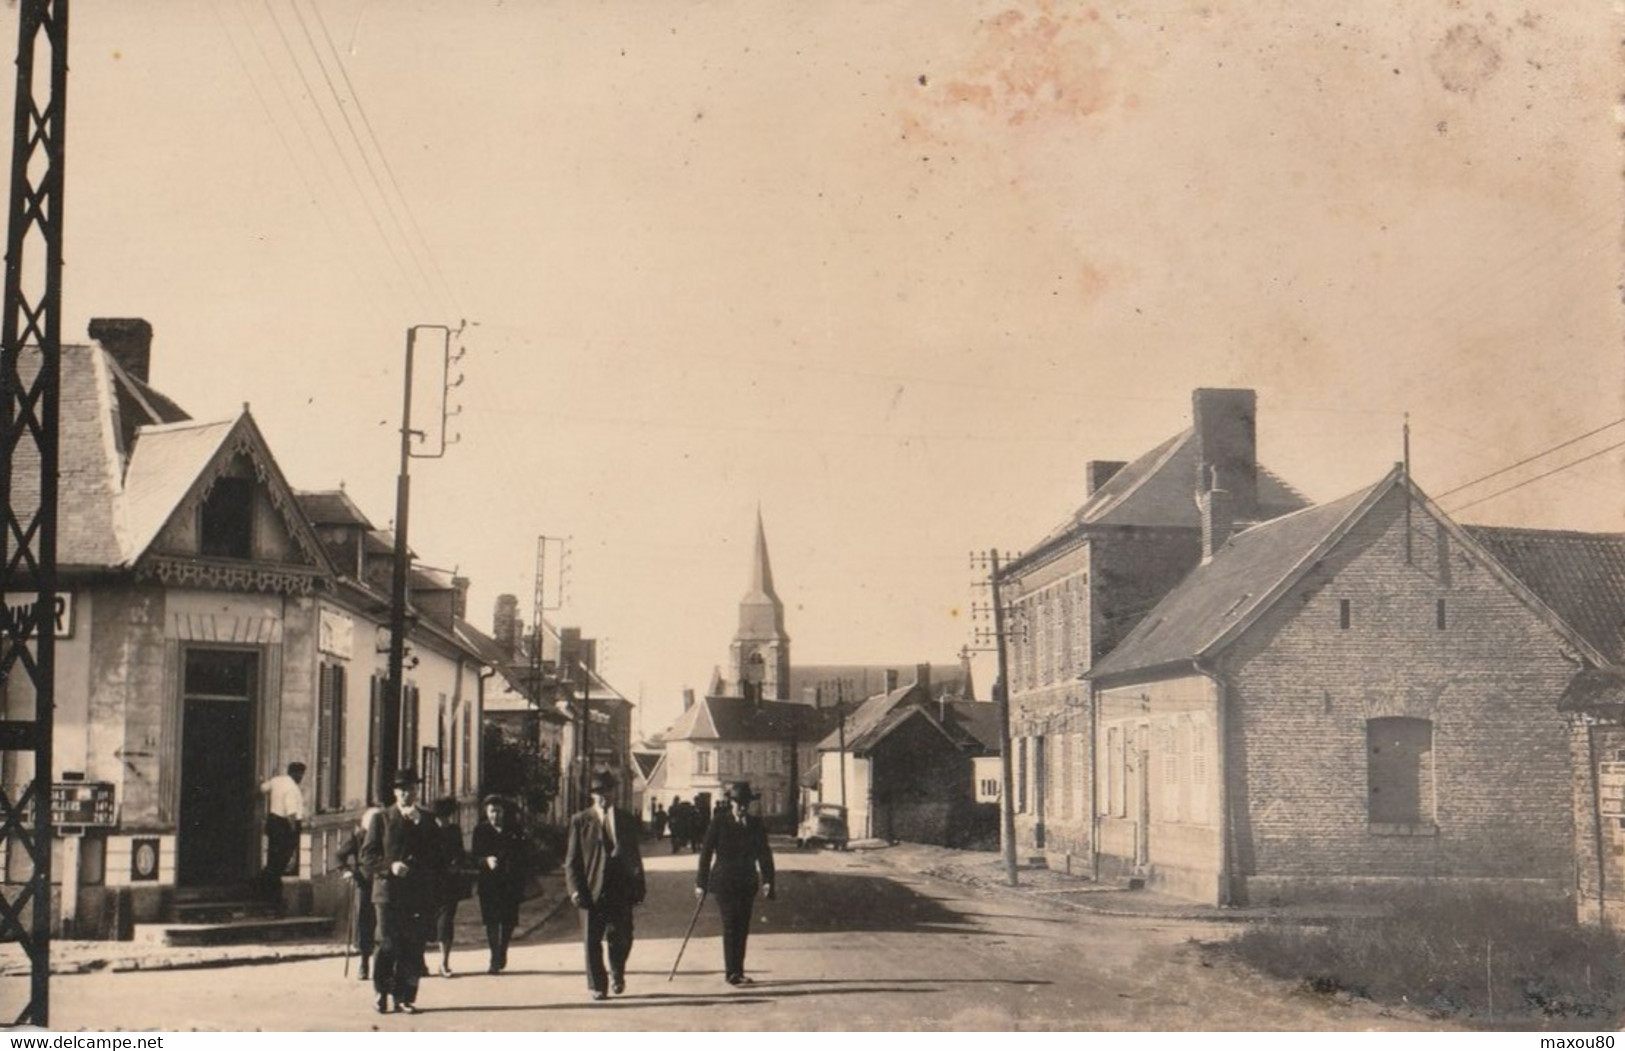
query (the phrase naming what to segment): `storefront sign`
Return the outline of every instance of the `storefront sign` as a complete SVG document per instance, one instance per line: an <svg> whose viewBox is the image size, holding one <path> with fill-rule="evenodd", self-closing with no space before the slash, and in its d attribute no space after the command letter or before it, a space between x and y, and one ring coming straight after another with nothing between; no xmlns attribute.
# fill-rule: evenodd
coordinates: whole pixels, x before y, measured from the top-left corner
<svg viewBox="0 0 1625 1051"><path fill-rule="evenodd" d="M73 633L73 592L58 592L55 598L55 615L47 621L55 638L70 638ZM38 594L34 592L5 592L5 624L8 629L31 611L38 600Z"/></svg>

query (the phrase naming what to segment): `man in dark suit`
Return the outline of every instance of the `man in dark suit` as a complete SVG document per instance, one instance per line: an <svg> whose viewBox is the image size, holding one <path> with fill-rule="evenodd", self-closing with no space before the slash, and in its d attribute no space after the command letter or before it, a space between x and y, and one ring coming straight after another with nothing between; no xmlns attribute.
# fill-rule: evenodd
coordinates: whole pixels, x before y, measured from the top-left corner
<svg viewBox="0 0 1625 1051"><path fill-rule="evenodd" d="M603 770L593 776L590 785L592 805L572 816L565 862L566 885L571 902L581 911L588 983L594 1000L606 1000L611 989L617 995L625 991L625 968L633 943L633 909L645 899L646 885L639 845L639 830L635 815L612 804L612 797L617 783L613 775ZM608 967L604 959L604 945L607 939Z"/></svg>
<svg viewBox="0 0 1625 1051"><path fill-rule="evenodd" d="M735 782L727 791L728 812L719 814L710 823L700 855L695 895L701 899L708 891L717 901L723 929L724 968L726 981L734 986L753 984L744 969L746 946L754 902L759 888L768 900L774 900L774 861L762 819L749 813L749 803L755 798L747 782Z"/></svg>
<svg viewBox="0 0 1625 1051"><path fill-rule="evenodd" d="M393 777L394 802L371 819L361 853L363 868L372 879L379 940L372 973L378 1013L389 1011L388 999L393 996L395 1010L413 1014L420 980L425 972L424 951L435 906L435 893L443 866L435 822L429 813L417 805L418 777L411 768L400 768Z"/></svg>

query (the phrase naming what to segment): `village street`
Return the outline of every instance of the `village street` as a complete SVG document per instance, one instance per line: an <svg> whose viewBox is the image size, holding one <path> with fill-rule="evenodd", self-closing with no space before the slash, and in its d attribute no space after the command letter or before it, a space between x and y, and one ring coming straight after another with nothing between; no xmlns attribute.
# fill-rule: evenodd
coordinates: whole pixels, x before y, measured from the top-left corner
<svg viewBox="0 0 1625 1051"><path fill-rule="evenodd" d="M1101 915L1063 910L1034 897L963 885L898 867L887 851L839 853L780 850L780 898L759 908L748 952L754 986L735 989L722 982L718 920L708 902L674 980L667 977L693 909L693 854L671 855L659 844L648 848L649 899L641 912L626 994L603 1003L590 1002L581 973L578 926L572 909L527 918L530 926L503 976L485 975L483 947L468 941L454 953L455 978L426 978L416 1016L374 1014L370 989L335 956L254 966L72 974L52 980L53 1030L386 1030L445 1031L586 1030L985 1030L1030 1029L1158 1030L1414 1030L1434 1027L1426 1018L1306 994L1247 974L1225 962L1205 962L1193 941L1225 938L1237 925L1189 919ZM11 976L0 982L8 998L21 991L5 986L27 980Z"/></svg>

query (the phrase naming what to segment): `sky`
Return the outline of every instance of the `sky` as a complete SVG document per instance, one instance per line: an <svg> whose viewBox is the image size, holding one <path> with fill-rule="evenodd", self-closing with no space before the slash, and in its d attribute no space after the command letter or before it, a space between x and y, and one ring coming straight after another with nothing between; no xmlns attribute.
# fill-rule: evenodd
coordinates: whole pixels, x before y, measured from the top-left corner
<svg viewBox="0 0 1625 1051"><path fill-rule="evenodd" d="M1407 413L1415 479L1463 521L1594 530L1625 529L1622 372L1619 16L1602 5L1374 1L1342 15L1282 0L1124 4L830 0L814 4L632 0L73 0L66 142L64 336L80 341L92 316L144 316L155 328L152 381L199 419L230 418L247 402L296 489L344 488L381 528L393 517L406 335L412 325L463 326L446 455L413 461L409 540L421 560L471 578L470 619L488 630L496 596L511 592L530 619L539 535L568 539L554 620L600 639L601 670L657 732L727 659L760 513L797 663L952 663L972 635L973 551L1021 551L1081 504L1086 461L1132 458L1187 426L1194 387L1256 388L1260 460L1316 501L1372 484L1400 458ZM976 672L984 697L993 669L983 653Z"/></svg>

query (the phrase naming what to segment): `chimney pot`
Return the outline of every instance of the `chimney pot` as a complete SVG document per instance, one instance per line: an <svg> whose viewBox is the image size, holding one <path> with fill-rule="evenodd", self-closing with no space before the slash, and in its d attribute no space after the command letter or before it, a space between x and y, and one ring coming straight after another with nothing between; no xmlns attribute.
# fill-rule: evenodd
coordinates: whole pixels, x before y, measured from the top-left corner
<svg viewBox="0 0 1625 1051"><path fill-rule="evenodd" d="M1197 453L1196 493L1202 493L1219 486L1218 475L1230 496L1230 521L1258 519L1258 470L1256 452L1256 393L1250 389L1204 389L1193 392L1194 431Z"/></svg>

